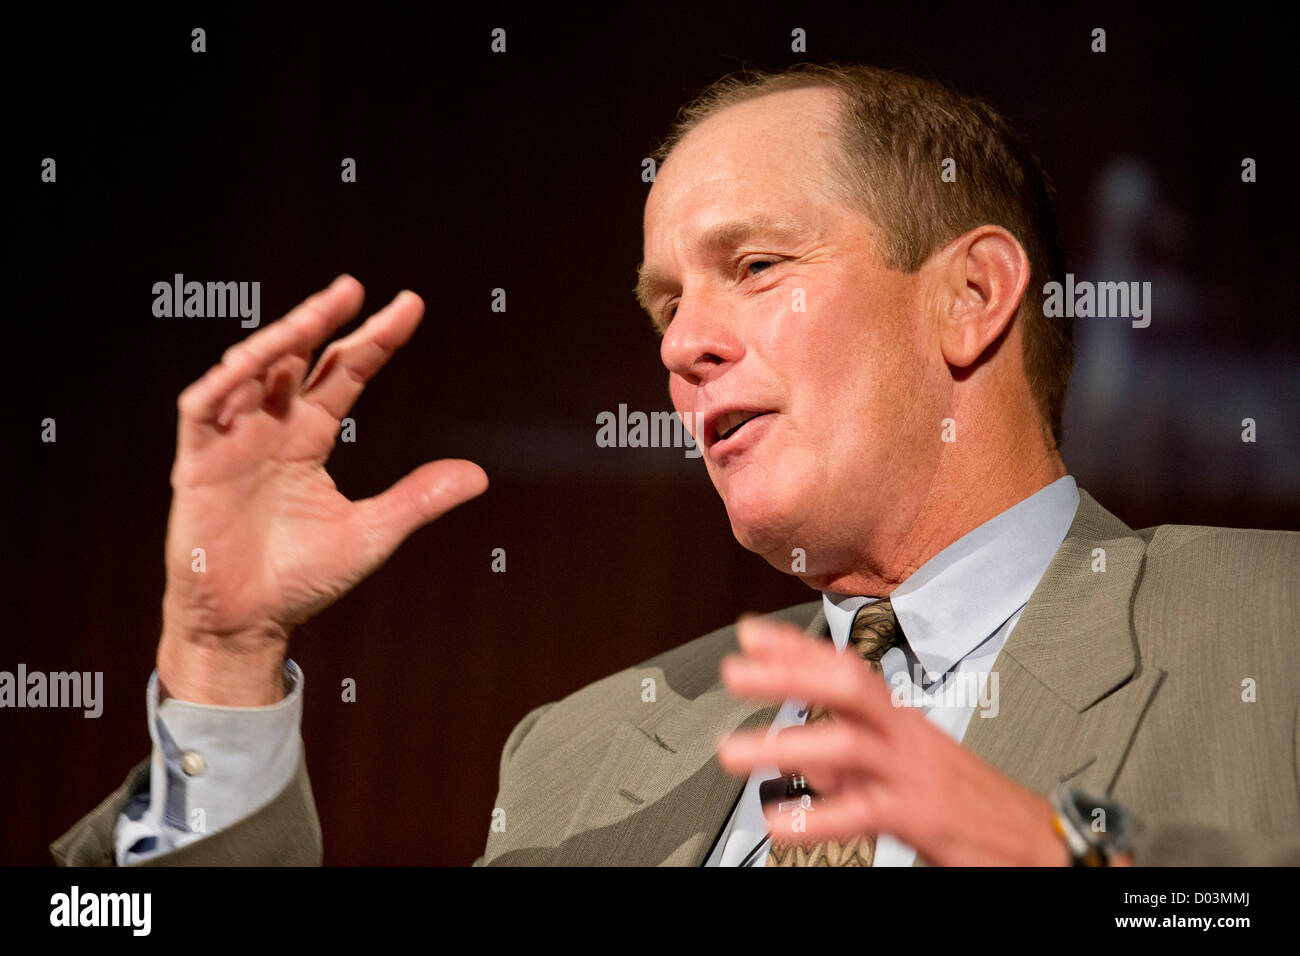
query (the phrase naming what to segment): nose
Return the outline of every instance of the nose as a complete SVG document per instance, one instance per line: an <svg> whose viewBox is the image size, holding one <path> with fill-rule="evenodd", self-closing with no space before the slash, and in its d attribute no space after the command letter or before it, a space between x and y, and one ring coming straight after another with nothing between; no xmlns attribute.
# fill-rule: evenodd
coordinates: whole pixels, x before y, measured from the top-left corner
<svg viewBox="0 0 1300 956"><path fill-rule="evenodd" d="M684 292L661 342L661 360L668 370L692 385L700 385L738 361L744 350L738 326L733 317L701 295Z"/></svg>

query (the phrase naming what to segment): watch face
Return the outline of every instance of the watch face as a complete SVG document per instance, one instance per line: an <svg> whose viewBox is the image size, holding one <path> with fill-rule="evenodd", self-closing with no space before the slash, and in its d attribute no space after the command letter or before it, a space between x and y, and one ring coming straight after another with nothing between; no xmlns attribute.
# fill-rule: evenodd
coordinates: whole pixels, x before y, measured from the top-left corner
<svg viewBox="0 0 1300 956"><path fill-rule="evenodd" d="M1070 801L1076 815L1075 821L1084 836L1092 846L1109 854L1119 851L1126 851L1130 846L1134 828L1131 814L1115 801L1102 799L1080 790L1070 790Z"/></svg>

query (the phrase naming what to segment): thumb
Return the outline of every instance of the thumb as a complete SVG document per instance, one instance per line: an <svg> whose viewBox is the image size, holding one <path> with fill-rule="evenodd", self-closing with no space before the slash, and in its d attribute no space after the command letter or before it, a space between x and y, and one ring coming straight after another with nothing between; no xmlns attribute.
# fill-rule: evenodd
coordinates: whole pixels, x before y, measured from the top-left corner
<svg viewBox="0 0 1300 956"><path fill-rule="evenodd" d="M458 459L443 459L420 466L380 494L356 503L364 525L369 529L376 560L382 562L414 531L463 503L483 493L488 486L487 476L481 467L470 461Z"/></svg>

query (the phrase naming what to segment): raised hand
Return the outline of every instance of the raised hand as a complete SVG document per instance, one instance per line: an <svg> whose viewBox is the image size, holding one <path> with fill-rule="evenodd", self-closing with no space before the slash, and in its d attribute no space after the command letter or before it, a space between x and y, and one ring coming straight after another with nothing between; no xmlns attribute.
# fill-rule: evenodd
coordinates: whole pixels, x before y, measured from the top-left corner
<svg viewBox="0 0 1300 956"><path fill-rule="evenodd" d="M353 502L338 492L325 467L343 420L368 381L413 334L423 315L423 300L406 290L349 335L328 345L308 377L312 351L359 311L365 293L359 281L345 274L284 316L228 349L220 362L180 394L177 454L171 474L173 493L166 544L167 583L158 664L160 679L168 695L201 703L249 706L273 703L283 696L281 672L292 628L332 603L385 561L411 532L487 489L487 475L474 463L450 458L419 467L378 496Z"/></svg>
<svg viewBox="0 0 1300 956"><path fill-rule="evenodd" d="M826 839L845 841L861 834L891 833L933 865L1068 865L1069 855L1053 828L1054 813L1050 803L979 759L926 719L918 708L895 705L889 687L854 655L837 653L828 641L813 641L793 626L750 617L736 626L742 654L723 659L722 675L727 688L738 697L775 703L793 699L824 704L836 719L814 726L790 727L769 738L766 731L736 732L720 742L718 757L726 771L744 777L760 767L776 766L785 774L796 768L824 801L796 820L792 814L765 810L774 840L811 844Z"/></svg>

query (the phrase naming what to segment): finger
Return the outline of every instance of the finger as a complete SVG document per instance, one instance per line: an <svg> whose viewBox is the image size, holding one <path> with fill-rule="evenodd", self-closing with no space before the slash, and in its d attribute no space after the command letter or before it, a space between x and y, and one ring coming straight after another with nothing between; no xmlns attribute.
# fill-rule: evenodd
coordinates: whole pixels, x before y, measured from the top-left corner
<svg viewBox="0 0 1300 956"><path fill-rule="evenodd" d="M832 721L817 726L788 728L775 735L759 732L734 733L721 741L718 748L719 761L727 771L738 776L747 776L759 767L777 767L784 775L797 770L825 793L826 781L838 781L860 775L883 776L889 767L889 747L879 734L862 726ZM821 789L815 784L819 778L822 782Z"/></svg>
<svg viewBox="0 0 1300 956"><path fill-rule="evenodd" d="M309 353L305 355L293 354L282 357L268 369L264 377L248 379L238 384L223 403L215 425L219 431L226 431L237 416L263 410L280 416L288 411L289 404L300 383L310 357Z"/></svg>
<svg viewBox="0 0 1300 956"><path fill-rule="evenodd" d="M364 288L352 276L342 275L327 288L309 297L279 320L231 346L223 355L222 363L243 368L246 374L261 377L279 358L292 353L310 353L337 329L356 315L364 298Z"/></svg>
<svg viewBox="0 0 1300 956"><path fill-rule="evenodd" d="M287 353L310 352L336 329L357 314L365 292L358 281L345 274L336 279L328 288L312 295L281 319L254 333L225 352L220 363L182 392L177 402L182 426L200 426L216 424L226 398L243 382L253 378L262 378L273 363Z"/></svg>
<svg viewBox="0 0 1300 956"><path fill-rule="evenodd" d="M304 396L323 407L336 421L345 416L372 377L383 367L395 352L410 339L422 319L424 304L420 297L409 290L404 290L352 334L329 344L303 388Z"/></svg>
<svg viewBox="0 0 1300 956"><path fill-rule="evenodd" d="M823 802L814 801L812 808L804 810L800 817L791 811L780 813L773 807L764 810L773 840L791 843L807 844L830 840L845 842L858 836L885 832L886 823L869 788L854 788Z"/></svg>
<svg viewBox="0 0 1300 956"><path fill-rule="evenodd" d="M415 530L485 491L489 482L483 469L473 462L457 459L446 459L422 465L378 496L357 502L358 514L368 532L370 564L374 565L383 561Z"/></svg>
<svg viewBox="0 0 1300 956"><path fill-rule="evenodd" d="M300 352L283 356L272 365L266 374L263 404L267 411L279 418L288 412L294 399L300 392L305 375L310 364L310 353Z"/></svg>
<svg viewBox="0 0 1300 956"><path fill-rule="evenodd" d="M831 662L814 661L791 664L783 661L765 662L734 656L724 660L721 669L723 682L735 697L774 704L794 700L822 706L838 719L871 726L886 734L901 717L892 705L888 687L857 658L841 657Z"/></svg>
<svg viewBox="0 0 1300 956"><path fill-rule="evenodd" d="M724 667L731 666L725 664L725 660L735 659L744 661L753 659L763 663L773 671L781 671L792 666L797 666L797 660L792 664L788 654L780 653L788 642L807 645L818 643L816 639L803 632L793 625L779 621L764 620L758 615L747 613L739 616L736 627L737 638L744 655L740 657L731 656L724 660Z"/></svg>
<svg viewBox="0 0 1300 956"><path fill-rule="evenodd" d="M736 627L738 643L742 651L748 655L765 659L785 658L790 647L810 646L833 650L833 646L830 642L811 636L794 625L787 622L770 620L754 615L743 615L738 620Z"/></svg>
<svg viewBox="0 0 1300 956"><path fill-rule="evenodd" d="M250 379L237 385L224 402L216 423L216 428L221 431L228 429L237 417L259 410L262 406L266 392L263 382L258 379Z"/></svg>
<svg viewBox="0 0 1300 956"><path fill-rule="evenodd" d="M898 719L886 683L855 655L838 653L829 642L812 640L764 621L750 620L738 625L741 646L747 651L743 656L733 655L723 660L722 676L729 690L738 697L774 702L796 699L821 704L841 718L888 726Z"/></svg>
<svg viewBox="0 0 1300 956"><path fill-rule="evenodd" d="M716 743L716 752L720 763L727 772L739 777L746 777L763 764L756 758L762 738L767 736L768 731L758 730L756 731L738 731L719 737Z"/></svg>
<svg viewBox="0 0 1300 956"><path fill-rule="evenodd" d="M822 794L832 793L839 789L848 775L839 767L817 765L816 773L810 773L804 765L783 763L776 757L765 759L761 747L767 731L743 732L739 731L719 739L717 746L719 761L727 772L742 779L750 777L755 772L769 773L774 766L781 775L788 775L796 771L802 774L815 792Z"/></svg>

